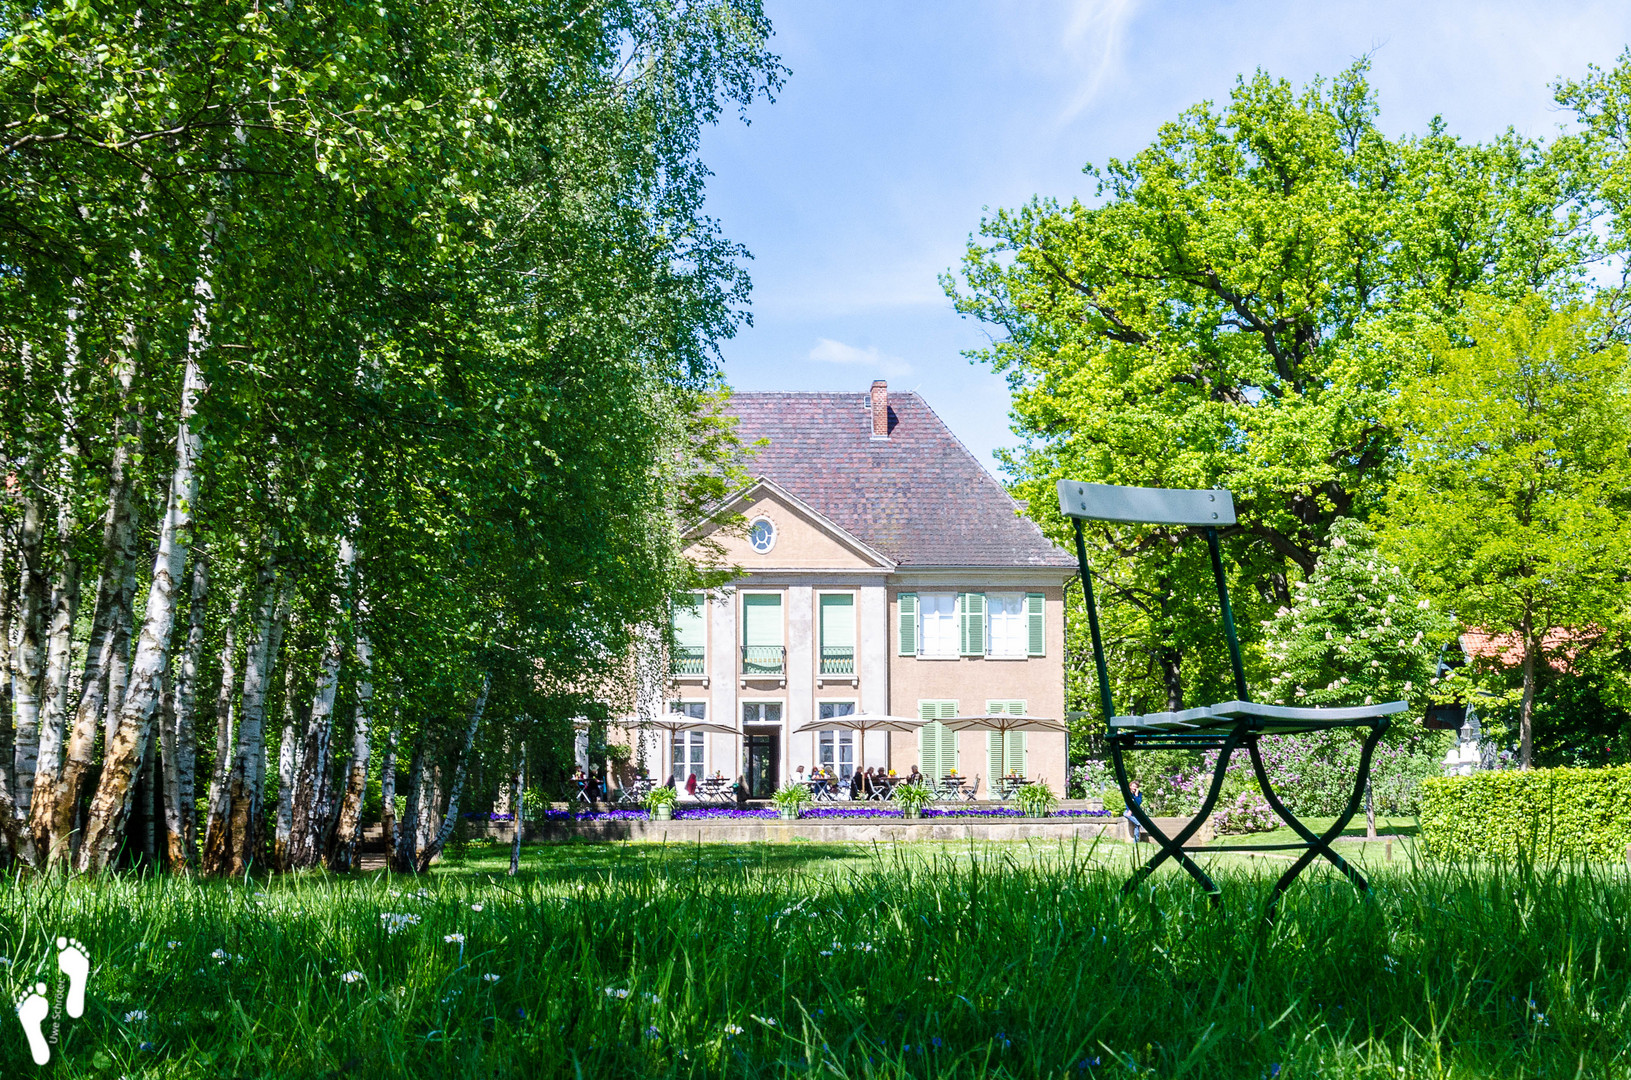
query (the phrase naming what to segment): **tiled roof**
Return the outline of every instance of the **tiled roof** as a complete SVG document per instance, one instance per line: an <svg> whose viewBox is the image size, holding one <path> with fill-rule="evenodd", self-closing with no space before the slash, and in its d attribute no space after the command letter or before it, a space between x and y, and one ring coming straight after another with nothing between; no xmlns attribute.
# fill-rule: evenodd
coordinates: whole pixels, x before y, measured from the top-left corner
<svg viewBox="0 0 1631 1080"><path fill-rule="evenodd" d="M1045 538L1035 523L1019 515L1017 505L926 403L916 393L889 394L889 439L873 440L869 394L856 393L739 392L733 395L727 409L740 420L736 434L746 443L768 440L748 464L748 472L771 480L904 568L919 567L1074 567L1074 559Z"/></svg>

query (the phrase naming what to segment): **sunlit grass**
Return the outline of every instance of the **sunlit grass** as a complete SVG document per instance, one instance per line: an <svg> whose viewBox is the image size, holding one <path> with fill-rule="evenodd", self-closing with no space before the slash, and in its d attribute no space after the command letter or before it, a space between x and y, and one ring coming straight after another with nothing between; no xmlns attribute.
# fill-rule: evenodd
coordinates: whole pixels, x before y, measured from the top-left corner
<svg viewBox="0 0 1631 1080"><path fill-rule="evenodd" d="M801 844L679 847L612 845L527 848L521 876L506 879L507 851L472 851L426 878L303 879L228 883L136 878L89 883L13 880L0 891L0 951L10 958L13 990L53 967L57 934L84 940L96 965L86 1017L64 1023L53 1076L806 1076L1583 1077L1631 1077L1631 937L1624 920L1631 889L1623 868L1444 867L1370 863L1375 895L1368 900L1332 874L1311 870L1288 897L1273 927L1258 918L1279 865L1213 857L1225 902L1215 909L1183 875L1163 873L1129 900L1121 897L1130 848L1015 844L886 846ZM0 1049L0 1076L33 1075L16 1020Z"/></svg>

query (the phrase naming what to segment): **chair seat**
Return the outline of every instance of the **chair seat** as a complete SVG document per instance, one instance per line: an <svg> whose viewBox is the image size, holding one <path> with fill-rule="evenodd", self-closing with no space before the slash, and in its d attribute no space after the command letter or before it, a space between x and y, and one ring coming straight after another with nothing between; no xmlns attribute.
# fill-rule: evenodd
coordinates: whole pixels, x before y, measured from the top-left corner
<svg viewBox="0 0 1631 1080"><path fill-rule="evenodd" d="M1179 711L1112 717L1110 728L1130 732L1147 731L1180 732L1230 727L1234 721L1249 717L1258 720L1263 730L1304 729L1311 724L1321 726L1367 721L1406 711L1410 705L1403 701L1344 707L1297 707L1236 700Z"/></svg>

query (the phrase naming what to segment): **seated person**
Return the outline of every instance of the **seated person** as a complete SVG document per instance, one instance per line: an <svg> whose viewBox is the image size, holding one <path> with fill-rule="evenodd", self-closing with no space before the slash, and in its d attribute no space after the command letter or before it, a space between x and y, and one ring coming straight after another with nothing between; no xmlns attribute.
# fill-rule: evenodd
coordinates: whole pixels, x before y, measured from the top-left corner
<svg viewBox="0 0 1631 1080"><path fill-rule="evenodd" d="M749 785L745 776L739 776L733 786L738 807L744 807L748 801L749 795Z"/></svg>
<svg viewBox="0 0 1631 1080"><path fill-rule="evenodd" d="M906 778L906 783L918 784L922 783L924 779L923 775L920 771L918 766L914 763L909 773Z"/></svg>
<svg viewBox="0 0 1631 1080"><path fill-rule="evenodd" d="M694 798L697 792L697 777L695 773L689 773L686 778L685 789L687 795Z"/></svg>
<svg viewBox="0 0 1631 1080"><path fill-rule="evenodd" d="M861 772L857 770L852 772L849 785L849 798L852 800L859 800L862 794L863 776Z"/></svg>
<svg viewBox="0 0 1631 1080"><path fill-rule="evenodd" d="M676 778L671 774L664 783L663 787L670 789L676 789Z"/></svg>

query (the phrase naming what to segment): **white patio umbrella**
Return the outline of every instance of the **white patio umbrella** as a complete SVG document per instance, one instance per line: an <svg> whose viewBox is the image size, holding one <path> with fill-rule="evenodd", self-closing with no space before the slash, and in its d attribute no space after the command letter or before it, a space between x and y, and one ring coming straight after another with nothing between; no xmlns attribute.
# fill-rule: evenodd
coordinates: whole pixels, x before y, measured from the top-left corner
<svg viewBox="0 0 1631 1080"><path fill-rule="evenodd" d="M794 729L794 733L811 732L840 729L861 732L861 760L857 768L865 769L865 733L872 731L897 732L915 732L929 722L921 719L866 712L812 720Z"/></svg>
<svg viewBox="0 0 1631 1080"><path fill-rule="evenodd" d="M1037 731L1051 733L1064 733L1068 730L1062 721L1050 718L994 712L955 717L942 722L947 729L955 731L981 730L999 732L1002 737L1001 748L1003 764L1007 762L1007 736L1010 731Z"/></svg>
<svg viewBox="0 0 1631 1080"><path fill-rule="evenodd" d="M677 713L670 713L646 719L635 716L618 718L615 723L625 728L652 730L664 732L670 737L663 742L670 743L674 733L685 731L697 731L707 733L741 735L740 731L734 727ZM660 774L666 777L668 772L660 770Z"/></svg>

